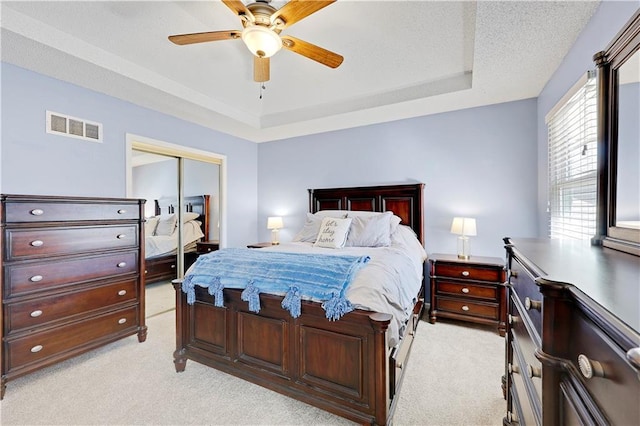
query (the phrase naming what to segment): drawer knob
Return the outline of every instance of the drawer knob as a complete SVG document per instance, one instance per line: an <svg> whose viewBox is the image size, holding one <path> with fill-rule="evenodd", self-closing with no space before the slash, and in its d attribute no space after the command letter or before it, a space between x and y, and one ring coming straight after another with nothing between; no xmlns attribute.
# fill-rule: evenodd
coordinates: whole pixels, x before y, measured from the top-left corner
<svg viewBox="0 0 640 426"><path fill-rule="evenodd" d="M464 305L460 308L464 311L469 311L470 308L466 305Z"/></svg>
<svg viewBox="0 0 640 426"><path fill-rule="evenodd" d="M626 358L636 369L640 369L640 347L630 349L626 354Z"/></svg>
<svg viewBox="0 0 640 426"><path fill-rule="evenodd" d="M467 277L470 275L469 271L462 271L462 276Z"/></svg>
<svg viewBox="0 0 640 426"><path fill-rule="evenodd" d="M173 263L171 266L172 269L175 269L176 267L175 263L174 265Z"/></svg>
<svg viewBox="0 0 640 426"><path fill-rule="evenodd" d="M125 262L121 262L117 264L118 269L119 268L122 268L126 266L128 264Z"/></svg>
<svg viewBox="0 0 640 426"><path fill-rule="evenodd" d="M511 277L516 278L518 277L518 271L512 270L510 272Z"/></svg>
<svg viewBox="0 0 640 426"><path fill-rule="evenodd" d="M38 282L42 280L43 278L43 276L41 275L35 275L31 277L28 279L32 282Z"/></svg>
<svg viewBox="0 0 640 426"><path fill-rule="evenodd" d="M466 294L469 293L470 290L468 290L470 289L465 287L461 289L461 292Z"/></svg>
<svg viewBox="0 0 640 426"><path fill-rule="evenodd" d="M525 297L525 308L528 310L535 309L533 310L541 311L542 303L543 302L539 301L533 300L528 297Z"/></svg>
<svg viewBox="0 0 640 426"><path fill-rule="evenodd" d="M122 318L118 320L118 324L124 324L128 321L127 320L126 318Z"/></svg>
<svg viewBox="0 0 640 426"><path fill-rule="evenodd" d="M33 353L36 353L41 351L43 348L43 346L41 345L35 345L29 350Z"/></svg>
<svg viewBox="0 0 640 426"><path fill-rule="evenodd" d="M43 311L41 310L34 310L34 311L30 313L30 316L34 318L41 316L43 313Z"/></svg>
<svg viewBox="0 0 640 426"><path fill-rule="evenodd" d="M126 235L124 234L118 234L117 237L117 239L125 239L126 237Z"/></svg>
<svg viewBox="0 0 640 426"><path fill-rule="evenodd" d="M36 216L40 216L44 214L44 210L36 208L37 209L32 209L30 212L30 214Z"/></svg>
<svg viewBox="0 0 640 426"><path fill-rule="evenodd" d="M44 242L41 240L35 240L31 242L30 245L34 247L39 247L44 245Z"/></svg>
<svg viewBox="0 0 640 426"><path fill-rule="evenodd" d="M513 324L518 322L519 320L518 316L514 316L511 314L508 315L508 320L509 324Z"/></svg>
<svg viewBox="0 0 640 426"><path fill-rule="evenodd" d="M509 373L514 373L519 374L520 372L520 370L518 366L510 363L509 362L508 367Z"/></svg>
<svg viewBox="0 0 640 426"><path fill-rule="evenodd" d="M119 292L118 290L118 295L121 296L122 296L126 295L127 291L125 290L120 290Z"/></svg>
<svg viewBox="0 0 640 426"><path fill-rule="evenodd" d="M590 360L586 355L580 354L578 357L578 365L580 370L582 374L585 378L590 379L593 377L605 377L604 369L601 364L597 361Z"/></svg>
<svg viewBox="0 0 640 426"><path fill-rule="evenodd" d="M542 369L538 368L531 366L533 365L527 364L527 372L529 377L532 378L537 377L541 377L541 370Z"/></svg>
<svg viewBox="0 0 640 426"><path fill-rule="evenodd" d="M518 415L513 412L509 411L507 414L507 419L508 423L519 423Z"/></svg>
<svg viewBox="0 0 640 426"><path fill-rule="evenodd" d="M124 209L120 209L116 212L119 214L125 214L126 212L126 210Z"/></svg>

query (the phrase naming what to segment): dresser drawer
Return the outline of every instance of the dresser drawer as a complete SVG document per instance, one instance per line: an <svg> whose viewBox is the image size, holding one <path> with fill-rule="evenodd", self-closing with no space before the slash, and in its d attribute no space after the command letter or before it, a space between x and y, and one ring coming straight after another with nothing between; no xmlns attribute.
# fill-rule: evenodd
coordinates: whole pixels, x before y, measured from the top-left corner
<svg viewBox="0 0 640 426"><path fill-rule="evenodd" d="M137 225L128 225L124 226L110 226L61 228L21 229L6 229L6 260L10 261L14 260L85 253L100 250L135 247L138 245L138 230Z"/></svg>
<svg viewBox="0 0 640 426"><path fill-rule="evenodd" d="M498 290L496 286L485 286L464 282L458 282L439 279L436 284L436 290L438 294L461 296L472 298L484 299L491 301L496 301L498 297Z"/></svg>
<svg viewBox="0 0 640 426"><path fill-rule="evenodd" d="M461 315L470 316L495 320L499 319L499 304L483 303L474 302L469 300L453 299L445 297L436 297L436 307L438 311L454 313Z"/></svg>
<svg viewBox="0 0 640 426"><path fill-rule="evenodd" d="M37 292L46 291L56 288L102 278L134 273L138 272L138 250L127 252L75 259L75 258L43 262L27 262L5 266L5 298L14 297Z"/></svg>
<svg viewBox="0 0 640 426"><path fill-rule="evenodd" d="M512 334L511 342L513 354L513 362L520 366L519 375L526 376L522 379L527 381L532 389L535 393L535 399L540 402L542 395L542 364L535 356L535 352L536 348L533 343L530 337L524 329L512 326L511 330Z"/></svg>
<svg viewBox="0 0 640 426"><path fill-rule="evenodd" d="M542 295L539 290L538 286L531 275L514 259L511 268L510 282L513 295L518 299L525 310L522 314L527 316L537 332L539 337L541 335L542 315L541 316L542 306Z"/></svg>
<svg viewBox="0 0 640 426"><path fill-rule="evenodd" d="M70 221L85 221L98 220L102 221L111 220L137 220L139 217L138 204L114 203L108 203L58 202L44 201L27 201L23 202L15 201L7 201L4 206L7 223L37 222Z"/></svg>
<svg viewBox="0 0 640 426"><path fill-rule="evenodd" d="M578 357L583 356L590 361L584 363L585 366L591 366L594 376L587 379L583 374L578 373L582 383L611 424L640 424L640 379L635 369L626 362L626 351L622 349L609 338L600 328L581 312L576 312L571 318L571 333L573 337L570 344L568 358L577 371L581 371ZM596 372L598 365L602 368L605 377L598 377Z"/></svg>
<svg viewBox="0 0 640 426"><path fill-rule="evenodd" d="M5 334L11 333L24 328L39 326L46 323L87 313L137 299L137 279L132 279L126 281L108 284L103 286L90 288L80 291L55 295L17 303L10 303L5 306Z"/></svg>
<svg viewBox="0 0 640 426"><path fill-rule="evenodd" d="M44 361L49 357L56 358L66 358L87 349L98 345L99 341L108 339L117 335L134 332L137 328L138 305L60 327L14 339L8 339L5 345L7 349L5 362L8 374L17 369L27 367L32 364Z"/></svg>
<svg viewBox="0 0 640 426"><path fill-rule="evenodd" d="M438 262L435 265L435 277L445 277L493 282L501 282L503 273L500 268L471 264L467 265L459 264L453 264Z"/></svg>
<svg viewBox="0 0 640 426"><path fill-rule="evenodd" d="M541 418L541 409L538 404L537 401L529 399L523 378L520 374L510 373L511 377L511 386L510 391L512 402L512 412L511 416L512 424L517 425L536 426L542 423L536 419Z"/></svg>

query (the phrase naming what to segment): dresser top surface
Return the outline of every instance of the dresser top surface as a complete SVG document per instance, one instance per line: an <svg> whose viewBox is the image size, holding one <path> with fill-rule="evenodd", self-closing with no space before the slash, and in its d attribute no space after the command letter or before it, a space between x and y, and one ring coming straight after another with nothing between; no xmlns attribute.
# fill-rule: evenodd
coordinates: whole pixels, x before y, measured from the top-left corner
<svg viewBox="0 0 640 426"><path fill-rule="evenodd" d="M610 249L591 245L587 242L569 240L533 239L509 239L514 248L517 256L523 256L538 269L538 276L552 282L570 285L570 290L579 297L586 296L604 308L634 330L640 333L640 257Z"/></svg>

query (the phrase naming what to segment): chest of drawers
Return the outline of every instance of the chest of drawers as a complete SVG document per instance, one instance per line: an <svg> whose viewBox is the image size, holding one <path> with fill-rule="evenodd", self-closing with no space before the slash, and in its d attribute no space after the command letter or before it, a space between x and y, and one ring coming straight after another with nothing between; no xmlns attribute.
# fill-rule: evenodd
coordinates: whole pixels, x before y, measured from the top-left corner
<svg viewBox="0 0 640 426"><path fill-rule="evenodd" d="M2 195L0 207L1 224L0 237L0 256L3 271L0 275L2 343L0 349L2 376L1 391L3 397L7 381L137 332L139 342L145 341L144 298L141 275L144 261L140 247L144 244L142 228L144 200L126 199L13 195Z"/></svg>
<svg viewBox="0 0 640 426"><path fill-rule="evenodd" d="M504 336L506 315L506 301L505 284L506 278L504 260L499 258L474 256L470 260L459 259L456 255L440 254L429 255L431 292L430 322L435 323L438 317L448 318L496 326L500 335Z"/></svg>
<svg viewBox="0 0 640 426"><path fill-rule="evenodd" d="M505 239L508 258L509 294L505 375L506 381L507 413L504 424L546 425L581 424L591 425L620 424L640 424L640 310L638 302L640 298L640 258L603 247L591 247L580 242L526 239L518 240Z"/></svg>

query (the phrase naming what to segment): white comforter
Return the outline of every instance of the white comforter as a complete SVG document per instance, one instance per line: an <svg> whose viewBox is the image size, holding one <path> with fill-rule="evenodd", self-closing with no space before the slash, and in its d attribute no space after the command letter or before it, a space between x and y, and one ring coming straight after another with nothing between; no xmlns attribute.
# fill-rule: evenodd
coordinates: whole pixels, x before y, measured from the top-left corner
<svg viewBox="0 0 640 426"><path fill-rule="evenodd" d="M423 264L427 257L426 252L410 228L403 226L399 226L392 236L392 246L372 248L366 247L348 247L337 249L314 247L312 243L304 242L298 242L286 243L261 249L266 250L311 253L319 253L331 255L368 255L371 259L356 275L347 290L346 296L356 308L371 311L391 314L393 318L388 331L389 345L395 347L404 331L404 324L411 314L419 290L422 283L423 271Z"/></svg>
<svg viewBox="0 0 640 426"><path fill-rule="evenodd" d="M162 255L175 253L178 246L178 232L176 231L169 235L157 235L145 237L145 258L149 259L155 257ZM189 221L183 224L184 233L183 240L185 246L186 246L198 240L204 236L198 221Z"/></svg>

